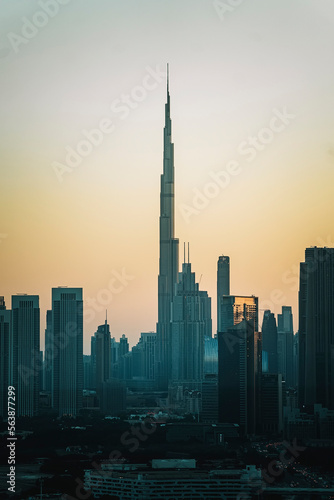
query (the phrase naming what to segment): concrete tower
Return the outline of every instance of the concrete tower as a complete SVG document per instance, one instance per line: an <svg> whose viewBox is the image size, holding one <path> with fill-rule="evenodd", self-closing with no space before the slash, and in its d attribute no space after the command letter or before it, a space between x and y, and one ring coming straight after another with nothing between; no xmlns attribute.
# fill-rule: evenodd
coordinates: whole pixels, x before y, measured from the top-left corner
<svg viewBox="0 0 334 500"><path fill-rule="evenodd" d="M174 237L175 225L175 219L174 210L175 206L174 195L174 145L171 140L171 128L169 87L168 66L167 67L167 101L165 108L164 144L163 161L163 172L161 176L159 234L160 234L159 245L159 265L158 288L158 319L157 328L158 350L157 383L162 388L167 388L171 367L171 304L174 293L174 286L177 281L178 266L179 240Z"/></svg>

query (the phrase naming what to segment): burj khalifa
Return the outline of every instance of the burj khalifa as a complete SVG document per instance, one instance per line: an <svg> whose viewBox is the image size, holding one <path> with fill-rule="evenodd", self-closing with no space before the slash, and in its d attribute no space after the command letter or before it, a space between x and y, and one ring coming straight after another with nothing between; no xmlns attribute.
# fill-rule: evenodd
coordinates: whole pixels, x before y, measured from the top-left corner
<svg viewBox="0 0 334 500"><path fill-rule="evenodd" d="M179 241L175 236L175 211L174 188L174 145L171 138L170 98L169 89L169 73L167 64L167 102L165 106L164 144L163 159L163 172L161 176L160 199L159 238L159 261L158 294L157 353L157 361L156 378L159 389L167 389L171 373L171 305L174 294L175 284L177 281L179 262Z"/></svg>

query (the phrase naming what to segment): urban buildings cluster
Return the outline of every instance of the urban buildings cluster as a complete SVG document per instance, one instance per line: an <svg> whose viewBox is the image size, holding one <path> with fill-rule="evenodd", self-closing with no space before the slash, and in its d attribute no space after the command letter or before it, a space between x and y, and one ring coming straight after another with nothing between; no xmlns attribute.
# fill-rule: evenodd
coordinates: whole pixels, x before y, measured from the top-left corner
<svg viewBox="0 0 334 500"><path fill-rule="evenodd" d="M238 436L261 435L278 435L327 440L334 440L334 248L306 248L304 261L300 265L299 308L299 330L294 333L292 308L285 304L277 318L271 310L264 310L260 319L259 298L252 295L235 295L230 292L230 258L225 255L219 256L217 264L217 331L213 336L210 296L198 286L185 246L182 268L179 272L179 241L175 236L174 161L168 82L165 110L163 170L161 177L160 206L160 246L158 288L158 319L155 331L141 333L139 341L131 350L125 334L118 340L112 337L107 318L91 337L91 355L83 355L83 289L60 287L52 289L52 307L46 312L45 352L40 351L40 312L38 295L12 295L11 310L6 307L4 297L0 297L0 371L1 375L0 410L3 419L7 414L7 386L14 385L17 392L17 415L33 417L40 412L76 417L83 408L95 408L108 415L118 415L126 410L126 391L146 391L156 395L173 414L191 414L205 424L227 424L236 425ZM197 479L209 488L215 488L220 480L219 475L209 472ZM91 484L95 480L92 472L86 480ZM158 471L152 471L151 476L160 478ZM106 482L103 492L112 491ZM124 473L115 471L115 478Z"/></svg>

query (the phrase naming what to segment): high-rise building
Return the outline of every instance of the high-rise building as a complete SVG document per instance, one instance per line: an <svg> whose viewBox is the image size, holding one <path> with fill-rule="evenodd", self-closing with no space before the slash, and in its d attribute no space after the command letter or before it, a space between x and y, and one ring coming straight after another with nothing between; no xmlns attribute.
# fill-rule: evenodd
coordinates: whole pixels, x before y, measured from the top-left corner
<svg viewBox="0 0 334 500"><path fill-rule="evenodd" d="M169 80L167 74L167 101L165 108L164 144L163 161L163 172L161 176L160 198L159 241L159 265L158 288L158 312L157 335L157 385L162 388L167 388L171 370L171 304L174 293L174 287L177 280L177 276L179 265L179 240L175 238L175 233L174 168L174 145L171 138L170 98L169 89Z"/></svg>
<svg viewBox="0 0 334 500"><path fill-rule="evenodd" d="M93 377L93 372L92 368L91 355L83 355L83 389L85 390L89 390L89 391L95 388L95 384L96 380Z"/></svg>
<svg viewBox="0 0 334 500"><path fill-rule="evenodd" d="M144 347L144 374L143 374L146 379L153 380L155 379L156 353L156 332L142 332L140 340Z"/></svg>
<svg viewBox="0 0 334 500"><path fill-rule="evenodd" d="M256 357L254 339L255 341L254 323L244 319L224 332L218 333L218 380L219 402L219 422L238 424L242 435L251 434L255 432L256 424L256 396L255 392L256 386L256 366L255 368Z"/></svg>
<svg viewBox="0 0 334 500"><path fill-rule="evenodd" d="M217 332L222 332L221 309L221 300L224 295L230 295L230 258L223 255L219 257L217 265Z"/></svg>
<svg viewBox="0 0 334 500"><path fill-rule="evenodd" d="M282 395L282 374L262 373L261 388L261 415L262 433L271 435L281 433L283 429L283 418Z"/></svg>
<svg viewBox="0 0 334 500"><path fill-rule="evenodd" d="M293 345L294 338L293 329L293 321L292 308L289 306L282 306L282 314L278 314L277 339L278 367L278 373L282 374L283 378L286 382L287 387L294 387L294 368Z"/></svg>
<svg viewBox="0 0 334 500"><path fill-rule="evenodd" d="M305 262L300 264L299 313L299 397L300 405L306 405L321 404L330 410L334 410L334 248L325 248L312 247L305 250Z"/></svg>
<svg viewBox="0 0 334 500"><path fill-rule="evenodd" d="M120 345L113 336L111 339L111 366L118 361L119 355L119 349Z"/></svg>
<svg viewBox="0 0 334 500"><path fill-rule="evenodd" d="M262 390L262 353L262 332L254 332L254 354L255 388L255 432L259 435L262 431L261 420L261 416Z"/></svg>
<svg viewBox="0 0 334 500"><path fill-rule="evenodd" d="M53 351L51 343L52 341L52 311L47 309L46 316L45 342L44 372L44 390L51 393L52 391L52 353Z"/></svg>
<svg viewBox="0 0 334 500"><path fill-rule="evenodd" d="M3 296L0 296L0 381L1 379L0 388L0 417L6 419L8 415L8 388L9 384L10 352L10 342L11 320L11 310L6 309L5 301Z"/></svg>
<svg viewBox="0 0 334 500"><path fill-rule="evenodd" d="M111 416L118 415L126 410L126 386L125 382L117 379L112 378L107 381L102 382L101 387L101 391L100 406L102 411L107 414Z"/></svg>
<svg viewBox="0 0 334 500"><path fill-rule="evenodd" d="M298 384L299 376L299 332L298 332L294 335L293 342L293 358L294 374L294 378L293 387L297 387L298 389L299 383Z"/></svg>
<svg viewBox="0 0 334 500"><path fill-rule="evenodd" d="M220 319L221 323L220 327L222 332L226 332L230 328L244 320L245 320L253 324L254 331L258 331L258 298L254 296L229 296L221 296L221 312Z"/></svg>
<svg viewBox="0 0 334 500"><path fill-rule="evenodd" d="M35 416L38 414L39 402L39 386L40 372L42 369L40 362L40 319L39 296L22 294L12 296L12 326L10 338L11 359L10 380L10 384L16 388L16 412L17 416Z"/></svg>
<svg viewBox="0 0 334 500"><path fill-rule="evenodd" d="M262 350L268 353L268 373L273 374L278 374L278 368L277 339L277 328L275 316L269 309L264 311L262 326Z"/></svg>
<svg viewBox="0 0 334 500"><path fill-rule="evenodd" d="M202 409L201 413L202 421L206 423L217 423L218 421L218 374L207 374L204 378L201 389L202 399Z"/></svg>
<svg viewBox="0 0 334 500"><path fill-rule="evenodd" d="M184 262L182 265L182 270L179 274L178 282L175 286L175 293L172 304L172 344L171 380L203 380L204 356L204 340L207 333L208 325L211 325L211 300L208 296L207 292L199 292L199 286L195 279L195 273L191 271L191 264Z"/></svg>
<svg viewBox="0 0 334 500"><path fill-rule="evenodd" d="M58 411L59 416L66 415L77 416L82 406L83 380L83 309L82 288L75 288L59 287L52 289L52 347L53 351L52 356L52 404L54 409Z"/></svg>
<svg viewBox="0 0 334 500"><path fill-rule="evenodd" d="M99 326L95 334L95 376L96 378L95 385L98 390L103 381L107 381L110 377L111 368L111 364L110 359L111 355L110 344L111 346L110 328L108 323L106 319L104 324Z"/></svg>
<svg viewBox="0 0 334 500"><path fill-rule="evenodd" d="M124 355L128 353L129 351L129 345L127 337L123 334L119 342L119 357Z"/></svg>
<svg viewBox="0 0 334 500"><path fill-rule="evenodd" d="M213 338L205 336L204 341L204 376L208 374L209 375L215 374L216 376L218 373L218 337Z"/></svg>

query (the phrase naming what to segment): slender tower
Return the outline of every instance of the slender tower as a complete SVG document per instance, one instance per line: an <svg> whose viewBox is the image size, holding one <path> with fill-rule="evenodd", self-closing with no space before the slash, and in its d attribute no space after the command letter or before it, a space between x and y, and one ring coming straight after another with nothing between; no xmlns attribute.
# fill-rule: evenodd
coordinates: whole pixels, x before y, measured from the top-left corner
<svg viewBox="0 0 334 500"><path fill-rule="evenodd" d="M171 140L171 129L170 104L168 64L167 66L167 101L165 108L164 144L163 161L163 172L161 176L160 205L159 231L160 235L159 246L160 246L159 261L158 292L158 321L157 325L158 349L157 381L160 388L167 388L171 372L171 305L174 293L174 288L177 281L178 269L178 256L179 240L174 237L175 226L174 215L175 210L174 193L174 145Z"/></svg>

